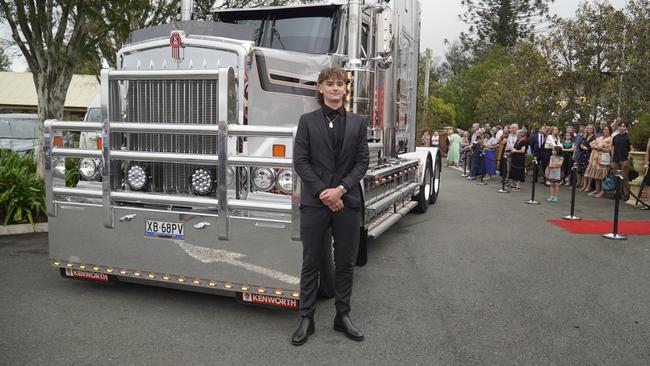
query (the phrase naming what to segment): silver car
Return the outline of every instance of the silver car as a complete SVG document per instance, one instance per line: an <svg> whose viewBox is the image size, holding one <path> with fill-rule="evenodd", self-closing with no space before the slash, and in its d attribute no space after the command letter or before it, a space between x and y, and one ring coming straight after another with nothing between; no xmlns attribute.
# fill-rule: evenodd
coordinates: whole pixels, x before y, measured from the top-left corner
<svg viewBox="0 0 650 366"><path fill-rule="evenodd" d="M0 149L11 150L21 155L32 154L36 155L39 141L39 122L37 114L0 114Z"/></svg>

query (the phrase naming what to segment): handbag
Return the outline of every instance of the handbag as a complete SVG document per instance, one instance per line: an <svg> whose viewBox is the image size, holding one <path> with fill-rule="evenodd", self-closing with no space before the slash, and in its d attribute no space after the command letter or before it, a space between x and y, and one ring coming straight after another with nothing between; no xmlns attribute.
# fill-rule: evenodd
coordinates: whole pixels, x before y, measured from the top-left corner
<svg viewBox="0 0 650 366"><path fill-rule="evenodd" d="M602 189L609 192L617 190L616 189L616 181L613 175L610 170L607 176L602 182Z"/></svg>
<svg viewBox="0 0 650 366"><path fill-rule="evenodd" d="M610 165L611 161L611 156L609 152L602 152L600 156L600 162L598 162L602 165Z"/></svg>

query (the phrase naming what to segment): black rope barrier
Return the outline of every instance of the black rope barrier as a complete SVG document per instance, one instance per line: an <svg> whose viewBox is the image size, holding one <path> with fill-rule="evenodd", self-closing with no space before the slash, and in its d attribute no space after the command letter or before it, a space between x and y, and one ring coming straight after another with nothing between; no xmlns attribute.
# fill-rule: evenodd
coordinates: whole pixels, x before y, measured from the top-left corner
<svg viewBox="0 0 650 366"><path fill-rule="evenodd" d="M622 172L618 169L615 174L616 188L615 204L614 215L613 228L613 232L608 234L604 234L603 237L610 240L627 240L627 236L618 234L619 214L619 209L621 194L622 178L623 180Z"/></svg>
<svg viewBox="0 0 650 366"><path fill-rule="evenodd" d="M575 215L575 199L576 195L577 177L577 165L575 162L572 167L572 174L571 181L572 189L570 215L564 216L563 218L564 220L577 221L582 219L576 216Z"/></svg>

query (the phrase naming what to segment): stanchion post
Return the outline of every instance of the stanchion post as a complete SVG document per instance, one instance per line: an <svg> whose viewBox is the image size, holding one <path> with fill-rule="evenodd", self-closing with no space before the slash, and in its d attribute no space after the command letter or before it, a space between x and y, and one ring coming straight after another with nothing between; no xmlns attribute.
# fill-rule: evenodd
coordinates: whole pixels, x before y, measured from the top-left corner
<svg viewBox="0 0 650 366"><path fill-rule="evenodd" d="M541 204L540 203L540 202L535 200L535 195L536 185L538 177L538 165L536 157L533 157L533 162L532 160L533 168L533 178L532 183L531 196L530 200L526 201L526 204L535 205Z"/></svg>
<svg viewBox="0 0 650 366"><path fill-rule="evenodd" d="M620 199L621 193L621 189L623 176L621 171L617 170L615 173L616 185L615 208L614 213L613 232L608 234L604 234L603 237L607 239L614 240L625 240L628 238L624 235L619 235L618 232L619 210Z"/></svg>
<svg viewBox="0 0 650 366"><path fill-rule="evenodd" d="M488 183L484 182L485 168L485 157L484 152L481 152L479 156L479 169L483 170L482 171L482 173L480 177L480 181L476 183L478 184L476 185L488 185L486 184Z"/></svg>
<svg viewBox="0 0 650 366"><path fill-rule="evenodd" d="M501 167L500 171L503 175L502 180L502 185L501 189L496 192L500 193L509 193L511 192L505 188L507 187L505 187L508 174L508 165L507 156L504 151L504 153L501 159Z"/></svg>
<svg viewBox="0 0 650 366"><path fill-rule="evenodd" d="M577 181L577 165L575 162L572 167L572 176L571 181L572 185L571 208L570 215L564 216L563 218L564 220L577 221L582 219L576 216L575 215L575 201Z"/></svg>

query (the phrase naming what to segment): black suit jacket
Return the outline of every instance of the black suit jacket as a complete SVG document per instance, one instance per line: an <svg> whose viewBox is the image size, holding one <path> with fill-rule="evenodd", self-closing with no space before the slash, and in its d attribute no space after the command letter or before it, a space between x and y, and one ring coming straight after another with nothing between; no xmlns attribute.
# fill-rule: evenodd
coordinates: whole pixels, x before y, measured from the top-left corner
<svg viewBox="0 0 650 366"><path fill-rule="evenodd" d="M319 198L319 192L326 188L334 188L343 183L349 190L342 198L345 207L359 208L363 206L360 184L361 179L365 176L369 163L366 120L361 116L347 111L346 118L346 126L340 153L336 156L328 133L322 109L320 108L300 117L294 145L293 157L295 170L302 180L301 206L325 207Z"/></svg>

